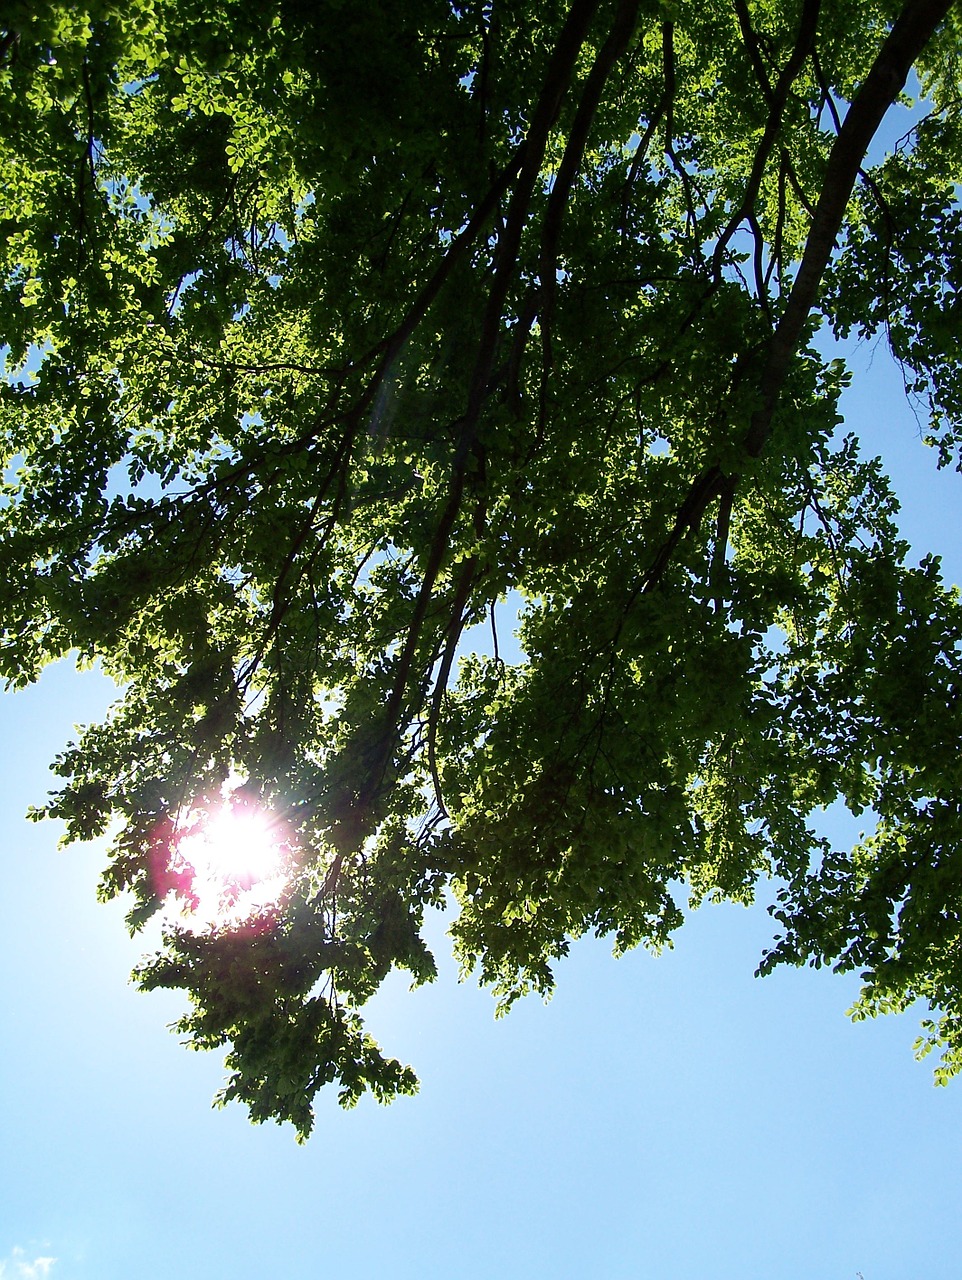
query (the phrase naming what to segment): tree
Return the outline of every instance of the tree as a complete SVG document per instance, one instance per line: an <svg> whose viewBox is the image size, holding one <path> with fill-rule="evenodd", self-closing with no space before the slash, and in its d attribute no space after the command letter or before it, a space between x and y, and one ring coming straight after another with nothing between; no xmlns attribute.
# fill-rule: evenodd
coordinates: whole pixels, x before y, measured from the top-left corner
<svg viewBox="0 0 962 1280"><path fill-rule="evenodd" d="M435 969L420 932L427 907L455 903L454 947L503 1003L552 986L552 963L585 931L613 935L616 949L663 946L683 920L677 896L748 901L762 878L778 883L780 935L760 967L807 962L863 971L862 1015L928 1001L922 1048L941 1048L940 1079L962 1067L962 604L932 556L913 566L894 523L897 501L878 463L836 432L845 368L812 345L818 328L886 335L913 391L927 399L939 465L958 464L962 401L956 318L962 269L962 18L951 0L698 0L426 0L361 5L185 0L10 5L2 36L4 439L2 674L15 687L70 650L114 675L123 692L104 724L88 726L55 762L63 785L40 813L64 819L68 841L114 833L103 894L133 893L132 929L170 902L162 949L138 971L142 986L184 988L192 1005L180 1028L198 1047L229 1046L226 1096L309 1133L316 1090L337 1080L344 1103L414 1090L412 1071L379 1053L358 1012L393 966L425 982ZM187 848L222 811L271 816L287 879L277 899L205 921ZM868 168L866 151L914 68L927 111L901 143ZM817 812L838 799L875 826L853 850L837 851L817 834ZM518 600L522 660L507 662L501 641ZM462 640L480 622L493 631L488 657ZM248 882L237 872L224 892L240 910Z"/></svg>

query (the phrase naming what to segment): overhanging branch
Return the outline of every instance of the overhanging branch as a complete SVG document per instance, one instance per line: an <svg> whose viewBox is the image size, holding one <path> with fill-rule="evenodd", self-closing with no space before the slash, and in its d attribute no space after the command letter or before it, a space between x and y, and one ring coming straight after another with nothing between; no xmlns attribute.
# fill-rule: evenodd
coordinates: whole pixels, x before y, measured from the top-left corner
<svg viewBox="0 0 962 1280"><path fill-rule="evenodd" d="M822 187L799 268L783 314L767 345L758 385L759 401L743 442L747 457L759 458L770 439L775 409L831 255L866 152L884 116L902 90L912 66L951 9L955 0L909 0L887 37L851 105L829 155ZM688 532L698 528L709 505L739 481L738 473L726 475L717 464L706 467L692 483L665 541L659 548L638 590L648 592L660 581L679 543Z"/></svg>

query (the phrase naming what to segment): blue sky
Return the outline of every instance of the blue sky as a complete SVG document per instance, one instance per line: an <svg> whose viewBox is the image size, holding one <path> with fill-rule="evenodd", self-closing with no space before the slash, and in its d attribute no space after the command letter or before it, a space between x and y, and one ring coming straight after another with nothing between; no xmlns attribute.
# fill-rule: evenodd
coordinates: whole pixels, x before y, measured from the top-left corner
<svg viewBox="0 0 962 1280"><path fill-rule="evenodd" d="M0 785L5 878L0 936L0 1013L5 1041L0 1069L0 1280L163 1280L350 1277L354 1280L472 1280L497 1276L533 1280L857 1280L956 1280L962 1248L962 1083L936 1090L929 1066L913 1061L916 1015L852 1025L844 1015L858 984L822 971L784 971L762 981L751 976L772 931L763 908L705 907L679 933L675 950L656 959L640 951L615 962L606 944L585 940L559 970L559 989L549 1006L530 999L496 1023L490 995L458 980L437 921L440 981L413 994L392 981L371 1010L371 1026L388 1050L417 1067L422 1093L383 1109L368 1100L347 1114L323 1098L313 1140L298 1148L289 1129L250 1126L242 1109L210 1110L224 1071L218 1057L187 1052L165 1028L181 1012L178 995L137 993L126 976L146 944L125 937L120 904L97 905L94 888L105 856L96 844L57 852L55 824L26 824L22 815L51 785L46 766L77 723L99 716L112 694L105 679L59 664L29 691L0 699L5 760ZM846 402L847 423L887 458L904 503L903 526L918 552L940 550L952 580L962 580L958 473L938 474L884 351L864 347L854 355L859 374Z"/></svg>

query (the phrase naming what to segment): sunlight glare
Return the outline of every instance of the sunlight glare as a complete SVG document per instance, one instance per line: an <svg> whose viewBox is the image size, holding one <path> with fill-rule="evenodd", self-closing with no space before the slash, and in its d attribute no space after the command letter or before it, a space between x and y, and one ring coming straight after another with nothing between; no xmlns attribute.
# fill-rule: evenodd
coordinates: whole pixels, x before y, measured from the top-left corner
<svg viewBox="0 0 962 1280"><path fill-rule="evenodd" d="M192 824L177 846L178 859L191 874L191 894L197 899L184 913L192 927L205 926L231 927L276 904L286 886L289 875L289 850L281 824L266 811L225 804Z"/></svg>

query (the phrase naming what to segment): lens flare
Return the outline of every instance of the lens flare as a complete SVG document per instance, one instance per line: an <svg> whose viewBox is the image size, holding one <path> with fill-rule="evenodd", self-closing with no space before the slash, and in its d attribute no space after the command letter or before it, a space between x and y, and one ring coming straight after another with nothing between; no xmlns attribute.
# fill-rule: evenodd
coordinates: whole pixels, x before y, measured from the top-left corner
<svg viewBox="0 0 962 1280"><path fill-rule="evenodd" d="M267 812L247 804L239 805L228 801L217 808L193 817L176 843L175 862L190 884L186 898L190 903L184 914L191 928L214 926L226 928L243 923L275 905L282 895L290 875L290 851L283 824Z"/></svg>

